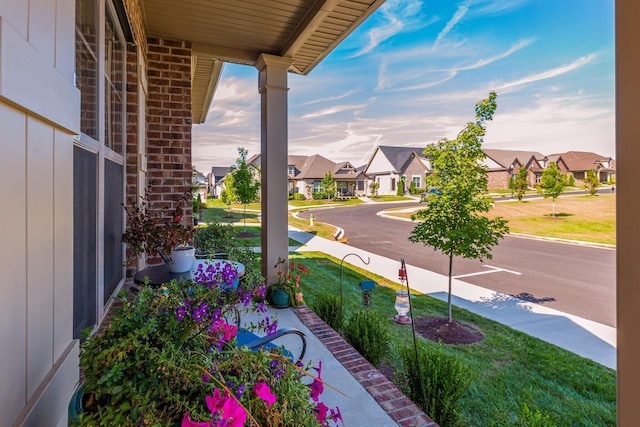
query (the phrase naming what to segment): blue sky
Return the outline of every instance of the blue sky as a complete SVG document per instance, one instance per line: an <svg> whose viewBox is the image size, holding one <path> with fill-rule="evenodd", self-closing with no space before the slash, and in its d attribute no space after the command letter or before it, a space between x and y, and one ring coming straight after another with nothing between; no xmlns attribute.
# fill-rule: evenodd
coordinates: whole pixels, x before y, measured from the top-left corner
<svg viewBox="0 0 640 427"><path fill-rule="evenodd" d="M492 90L497 92L498 109L484 139L484 147L536 151L546 154L575 150L615 157L614 36L614 0L389 0L306 76L289 74L289 154L303 155L320 154L334 161L351 161L356 167L366 163L377 145L423 147L444 138L454 138L467 122L474 118L474 105ZM193 128L193 163L206 174L212 166L230 166L237 157L237 147L245 147L252 156L260 151L260 98L257 92L258 74L254 67L226 64L205 123Z"/></svg>

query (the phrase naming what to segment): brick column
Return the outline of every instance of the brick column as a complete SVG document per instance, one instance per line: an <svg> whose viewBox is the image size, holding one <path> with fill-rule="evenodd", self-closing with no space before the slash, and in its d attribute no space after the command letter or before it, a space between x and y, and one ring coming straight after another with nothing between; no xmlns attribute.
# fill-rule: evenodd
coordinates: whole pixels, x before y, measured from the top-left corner
<svg viewBox="0 0 640 427"><path fill-rule="evenodd" d="M146 142L147 164L147 186L151 189L150 199L152 208L161 208L168 207L168 213L172 213L184 193L191 188L192 176L192 160L191 153L192 131L191 100L191 44L187 42L147 38L147 70L148 92L146 100L147 104L147 138ZM186 207L184 221L191 221L191 204Z"/></svg>

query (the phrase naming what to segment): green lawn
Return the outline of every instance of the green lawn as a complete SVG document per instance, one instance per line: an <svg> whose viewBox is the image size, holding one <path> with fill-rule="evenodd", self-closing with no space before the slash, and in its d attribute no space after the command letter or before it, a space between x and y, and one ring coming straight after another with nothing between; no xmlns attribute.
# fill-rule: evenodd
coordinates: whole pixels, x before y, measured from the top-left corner
<svg viewBox="0 0 640 427"><path fill-rule="evenodd" d="M444 345L445 350L470 367L472 374L472 384L459 405L463 426L506 426L517 425L517 418L524 404L531 410L550 417L557 426L612 426L616 424L616 375L615 371L493 321L454 307L452 316L457 320L472 324L481 329L486 336L482 342L470 345ZM362 305L361 294L358 285L361 280L372 279L379 285L372 293L372 309L387 319L392 332L393 342L388 362L399 367L398 345L412 343L411 327L396 324L391 319L395 313L394 306L395 290L399 285L347 264L343 268L343 290L346 315ZM306 303L312 304L315 296L325 293L340 295L340 261L321 253L290 254L291 259L300 259L312 272L304 277L302 282ZM446 316L446 303L420 294L412 301L414 316L438 315Z"/></svg>
<svg viewBox="0 0 640 427"><path fill-rule="evenodd" d="M554 202L550 199L538 199L518 201L501 201L498 197L493 197L497 202L487 215L491 217L500 216L506 219L511 233L517 233L548 237L609 244L615 244L616 240L615 207L615 193L593 196L562 196ZM407 218L411 217L412 212L397 212L389 211L395 216ZM397 208L402 211L407 208Z"/></svg>

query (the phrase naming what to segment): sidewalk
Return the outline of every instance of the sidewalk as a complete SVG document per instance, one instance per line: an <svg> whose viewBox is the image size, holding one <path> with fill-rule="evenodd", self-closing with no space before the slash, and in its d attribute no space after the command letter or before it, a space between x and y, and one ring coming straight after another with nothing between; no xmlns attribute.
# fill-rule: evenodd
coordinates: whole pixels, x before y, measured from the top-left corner
<svg viewBox="0 0 640 427"><path fill-rule="evenodd" d="M616 369L616 329L611 327L507 295L454 279L452 297L453 304L484 317L498 322L597 362L612 369ZM397 276L401 258L393 260L337 242L320 237L289 227L289 237L305 244L300 247L292 247L291 251L319 251L341 259L352 252L365 259L370 258L371 262L365 267L356 256L346 258L344 263L350 263L393 281L399 281ZM416 291L446 301L448 284L448 277L420 268L407 265L407 274L411 288Z"/></svg>

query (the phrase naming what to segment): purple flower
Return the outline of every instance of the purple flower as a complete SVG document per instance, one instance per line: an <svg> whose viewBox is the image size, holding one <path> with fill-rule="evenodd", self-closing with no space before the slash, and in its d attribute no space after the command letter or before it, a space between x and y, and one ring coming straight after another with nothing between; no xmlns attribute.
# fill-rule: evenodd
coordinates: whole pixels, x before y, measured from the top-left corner
<svg viewBox="0 0 640 427"><path fill-rule="evenodd" d="M247 387L243 384L240 384L236 390L235 396L239 401L243 395L246 388Z"/></svg>

